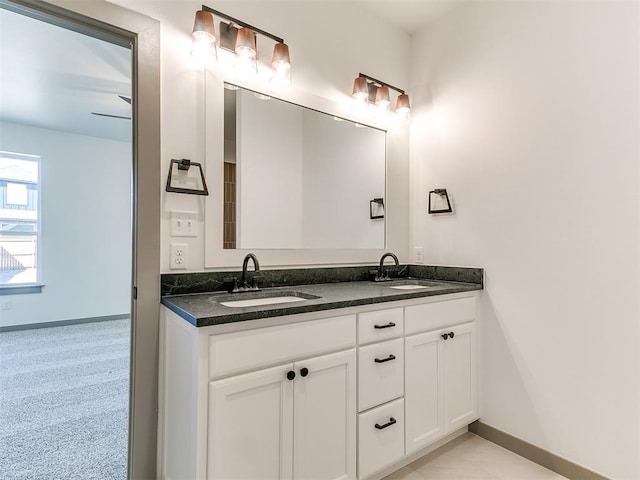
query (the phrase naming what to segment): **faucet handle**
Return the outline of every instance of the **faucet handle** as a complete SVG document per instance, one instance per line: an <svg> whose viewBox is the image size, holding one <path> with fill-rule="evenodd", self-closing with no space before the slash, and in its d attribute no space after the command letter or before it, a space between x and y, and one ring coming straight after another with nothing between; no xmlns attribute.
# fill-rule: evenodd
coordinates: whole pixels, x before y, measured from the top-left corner
<svg viewBox="0 0 640 480"><path fill-rule="evenodd" d="M253 290L260 290L260 289L257 282L260 281L262 281L264 277L263 276L255 275L252 277L252 281L251 288Z"/></svg>
<svg viewBox="0 0 640 480"><path fill-rule="evenodd" d="M233 277L228 277L223 279L224 284L230 285L227 288L228 293L233 293L238 291L239 290L238 286L238 282L237 278Z"/></svg>

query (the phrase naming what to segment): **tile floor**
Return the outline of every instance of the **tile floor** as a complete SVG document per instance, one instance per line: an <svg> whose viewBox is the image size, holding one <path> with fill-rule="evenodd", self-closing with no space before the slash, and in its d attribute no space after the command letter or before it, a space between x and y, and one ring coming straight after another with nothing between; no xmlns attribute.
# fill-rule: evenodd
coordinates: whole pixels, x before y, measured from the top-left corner
<svg viewBox="0 0 640 480"><path fill-rule="evenodd" d="M421 458L384 479L385 480L535 480L560 480L564 477L534 463L497 445L471 433L466 433L451 442L426 456Z"/></svg>

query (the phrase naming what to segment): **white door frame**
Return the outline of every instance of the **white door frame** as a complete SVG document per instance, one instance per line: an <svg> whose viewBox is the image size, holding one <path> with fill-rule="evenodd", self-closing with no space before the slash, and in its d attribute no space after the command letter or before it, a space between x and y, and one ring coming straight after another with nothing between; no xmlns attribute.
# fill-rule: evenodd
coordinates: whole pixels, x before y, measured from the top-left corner
<svg viewBox="0 0 640 480"><path fill-rule="evenodd" d="M158 395L158 343L160 296L160 35L160 25L157 20L101 0L0 0L0 6L59 26L131 48L133 63L132 77L133 177L133 233L132 284L136 293L132 293L131 313L132 335L131 340L130 377L129 454L128 475L130 479L156 479Z"/></svg>

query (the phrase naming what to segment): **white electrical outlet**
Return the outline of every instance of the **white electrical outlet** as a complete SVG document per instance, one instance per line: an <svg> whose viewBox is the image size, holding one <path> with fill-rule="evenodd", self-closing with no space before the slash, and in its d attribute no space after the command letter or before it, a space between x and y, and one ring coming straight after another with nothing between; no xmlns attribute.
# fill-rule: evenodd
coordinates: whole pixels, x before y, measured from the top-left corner
<svg viewBox="0 0 640 480"><path fill-rule="evenodd" d="M171 211L171 223L170 236L175 237L196 237L198 234L198 229L197 216L196 212L190 211Z"/></svg>
<svg viewBox="0 0 640 480"><path fill-rule="evenodd" d="M0 310L11 310L12 308L12 303L11 299L3 299L1 300L0 301Z"/></svg>
<svg viewBox="0 0 640 480"><path fill-rule="evenodd" d="M415 247L415 262L418 264L423 264L424 262L424 252L423 247L419 246L420 247Z"/></svg>
<svg viewBox="0 0 640 480"><path fill-rule="evenodd" d="M170 246L170 269L174 270L181 269L187 269L188 261L188 245L181 243L171 243Z"/></svg>

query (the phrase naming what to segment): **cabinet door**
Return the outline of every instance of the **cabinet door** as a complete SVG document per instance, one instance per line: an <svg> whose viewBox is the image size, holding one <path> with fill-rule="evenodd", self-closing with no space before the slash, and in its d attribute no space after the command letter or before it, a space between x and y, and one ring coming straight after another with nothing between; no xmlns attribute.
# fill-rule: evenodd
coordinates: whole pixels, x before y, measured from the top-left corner
<svg viewBox="0 0 640 480"><path fill-rule="evenodd" d="M405 371L406 453L409 454L426 446L444 435L443 382L443 347L444 342L441 337L441 330L422 334L405 337Z"/></svg>
<svg viewBox="0 0 640 480"><path fill-rule="evenodd" d="M356 354L355 349L345 351L295 363L296 378L294 384L294 479L299 480L312 480L356 479Z"/></svg>
<svg viewBox="0 0 640 480"><path fill-rule="evenodd" d="M218 480L241 479L267 479L271 480L292 479L293 421L293 396L294 382L287 379L287 373L293 370L293 365L289 364L217 381L211 382L209 389L209 411L208 478Z"/></svg>
<svg viewBox="0 0 640 480"><path fill-rule="evenodd" d="M476 360L475 356L476 340L475 322L445 329L450 338L442 342L444 347L444 374L445 396L445 426L447 433L464 426L477 419L476 376Z"/></svg>

